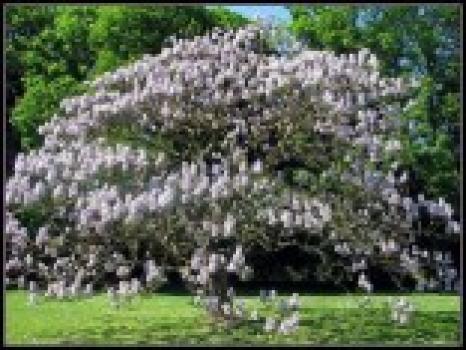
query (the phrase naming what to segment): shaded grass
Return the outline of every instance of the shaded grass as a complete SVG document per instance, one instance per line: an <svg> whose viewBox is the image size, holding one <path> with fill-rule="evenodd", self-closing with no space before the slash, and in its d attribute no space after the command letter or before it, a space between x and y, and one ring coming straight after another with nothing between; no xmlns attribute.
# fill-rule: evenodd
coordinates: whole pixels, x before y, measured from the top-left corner
<svg viewBox="0 0 466 350"><path fill-rule="evenodd" d="M390 313L385 304L386 296L372 296L370 304L362 305L363 296L353 295L332 296L314 295L301 296L300 329L292 335L267 334L263 330L263 321L249 321L235 329L226 330L213 325L202 308L194 306L190 297L159 294L138 297L129 305L116 309L109 306L106 295L102 294L89 299L70 301L42 301L33 306L27 305L27 293L9 290L6 294L6 340L8 344L56 343L79 344L196 344L200 343L219 344L241 343L246 344L281 344L285 343L302 344L347 344L351 343L416 344L454 344L460 341L460 296L428 294L428 295L416 294L406 296L416 307L415 317L410 325L395 325L390 318ZM259 305L257 297L246 297L246 306L249 311Z"/></svg>

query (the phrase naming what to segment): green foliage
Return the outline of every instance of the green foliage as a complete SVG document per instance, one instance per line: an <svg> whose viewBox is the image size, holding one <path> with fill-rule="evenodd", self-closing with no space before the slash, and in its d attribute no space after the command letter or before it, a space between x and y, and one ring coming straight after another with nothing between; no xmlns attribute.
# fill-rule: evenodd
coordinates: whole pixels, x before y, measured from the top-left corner
<svg viewBox="0 0 466 350"><path fill-rule="evenodd" d="M50 6L43 6L39 7L29 6L8 6L6 9L6 36L7 40L6 47L7 71L6 70L7 90L7 110L8 114L15 103L16 97L21 96L24 90L21 82L21 78L25 73L22 58L24 52L28 46L31 38L40 33L43 29L48 28L53 24L53 19L56 11L56 7Z"/></svg>
<svg viewBox="0 0 466 350"><path fill-rule="evenodd" d="M355 24L356 7L350 6L291 6L290 13L293 19L291 24L291 28L296 34L313 48L331 50L341 53L353 50L358 47L358 31Z"/></svg>
<svg viewBox="0 0 466 350"><path fill-rule="evenodd" d="M92 73L96 75L116 68L120 65L138 59L143 54L156 54L160 52L162 46L167 38L173 34L179 37L192 37L203 33L215 26L238 26L241 22L241 16L232 14L224 10L217 9L210 12L201 7L191 6L144 6L138 7L113 6L109 7L99 7L97 19L91 26L89 39L91 48L98 53L96 67Z"/></svg>
<svg viewBox="0 0 466 350"><path fill-rule="evenodd" d="M21 72L20 79L12 79L12 84L20 85L16 92L21 99L17 100L12 111L12 122L21 135L21 146L25 149L33 148L40 144L40 138L37 132L38 126L49 120L53 114L57 112L60 101L64 98L85 91L80 83L86 75L88 69L95 63L87 44L88 23L95 17L95 10L91 7L62 6L64 7L55 7L47 12L49 24L42 28L34 28L30 37L20 38L9 42L11 60L7 59L7 71L10 71L10 62L17 63ZM25 23L15 21L12 14L12 25L18 25L18 31L21 32L26 29L20 27ZM25 7L22 11L35 11L33 7ZM24 91L21 96L20 91Z"/></svg>
<svg viewBox="0 0 466 350"><path fill-rule="evenodd" d="M39 142L39 137L37 133L37 127L47 121L57 111L60 101L65 97L83 92L83 87L74 79L68 75L63 75L49 82L45 81L42 76L31 76L26 79L26 83L27 89L20 103L15 107L13 114L15 124L22 136L22 144L27 147L32 147Z"/></svg>
<svg viewBox="0 0 466 350"><path fill-rule="evenodd" d="M245 25L251 21L248 19L221 6L217 6L215 7L209 8L210 15L212 16L212 20L215 22L218 27L225 28L238 28Z"/></svg>
<svg viewBox="0 0 466 350"><path fill-rule="evenodd" d="M460 140L454 141L454 124L447 120L436 119L442 127L435 130L431 123L430 117L429 100L431 96L433 80L427 77L423 82L416 98L416 103L405 113L401 116L405 126L401 132L403 143L402 158L404 163L416 171L428 195L434 197L443 197L459 208L459 188L460 182L459 153L456 149ZM453 120L459 116L458 103L454 98L453 94L446 95L453 98L449 101L446 97L447 104L439 107L444 110L444 115Z"/></svg>
<svg viewBox="0 0 466 350"><path fill-rule="evenodd" d="M402 75L413 74L424 76L422 85L415 95L415 106L400 116L404 124L401 135L405 149L402 154L403 164L416 174L416 184L410 184L431 197L443 196L459 210L460 142L459 136L460 106L459 94L460 90L460 61L459 57L460 39L459 6L453 6L322 6L288 6L292 17L290 28L294 34L313 48L332 50L339 54L353 52L361 48L368 48L377 55L381 62L381 68L384 75Z"/></svg>

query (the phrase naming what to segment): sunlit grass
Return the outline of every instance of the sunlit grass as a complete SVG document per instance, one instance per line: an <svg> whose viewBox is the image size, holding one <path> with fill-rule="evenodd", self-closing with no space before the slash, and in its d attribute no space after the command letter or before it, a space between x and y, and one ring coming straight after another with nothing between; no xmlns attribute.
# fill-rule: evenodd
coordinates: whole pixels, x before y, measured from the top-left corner
<svg viewBox="0 0 466 350"><path fill-rule="evenodd" d="M57 343L97 344L162 343L256 343L332 344L359 343L406 343L429 344L458 343L460 335L460 297L451 295L421 294L406 295L407 299L414 304L416 310L413 322L407 325L397 325L391 321L389 311L386 307L387 296L372 296L369 304L363 305L364 296L348 295L316 296L310 295L300 296L301 307L299 331L291 335L269 335L263 331L263 321L250 321L234 330L223 330L217 327L213 327L202 308L194 306L190 296L177 296L166 294L157 294L137 297L131 304L117 309L110 307L106 295L102 294L89 299L70 301L41 301L36 305L28 306L26 293L7 291L6 296L6 339L8 344ZM251 310L259 304L257 297L245 297L247 309Z"/></svg>

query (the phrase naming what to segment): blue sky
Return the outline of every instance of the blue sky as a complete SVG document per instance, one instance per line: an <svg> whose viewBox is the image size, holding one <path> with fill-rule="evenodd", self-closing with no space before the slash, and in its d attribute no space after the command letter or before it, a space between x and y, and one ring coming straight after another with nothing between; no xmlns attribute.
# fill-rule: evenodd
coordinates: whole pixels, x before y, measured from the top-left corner
<svg viewBox="0 0 466 350"><path fill-rule="evenodd" d="M289 20L290 16L288 10L284 6L264 5L257 6L224 6L231 10L240 13L246 17L253 18L256 14L262 17L269 16L274 16L278 19L283 20Z"/></svg>

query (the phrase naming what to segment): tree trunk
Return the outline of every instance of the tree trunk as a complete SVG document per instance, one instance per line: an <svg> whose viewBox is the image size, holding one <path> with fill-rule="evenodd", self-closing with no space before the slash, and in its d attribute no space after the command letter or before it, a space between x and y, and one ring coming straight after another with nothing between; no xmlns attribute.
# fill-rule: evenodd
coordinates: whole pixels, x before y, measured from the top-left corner
<svg viewBox="0 0 466 350"><path fill-rule="evenodd" d="M227 270L223 268L216 272L217 273L212 274L209 281L208 292L210 296L217 296L219 301L217 311L220 312L221 308L224 303L228 303L229 301L227 294L227 287L228 289L227 280Z"/></svg>

